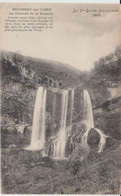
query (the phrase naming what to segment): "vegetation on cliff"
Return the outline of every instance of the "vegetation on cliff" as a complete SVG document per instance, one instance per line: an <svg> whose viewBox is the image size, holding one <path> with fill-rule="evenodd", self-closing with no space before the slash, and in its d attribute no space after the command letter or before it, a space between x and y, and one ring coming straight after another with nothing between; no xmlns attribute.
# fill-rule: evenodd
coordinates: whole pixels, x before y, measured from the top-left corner
<svg viewBox="0 0 121 196"><path fill-rule="evenodd" d="M1 52L2 94L2 106L1 111L2 117L1 140L2 154L1 158L2 166L2 193L31 194L51 193L54 194L58 193L63 194L75 193L82 194L119 194L120 190L121 159L119 158L121 143L121 121L120 117L121 111L121 96L116 97L114 98L110 96L109 88L114 88L118 89L121 84L121 47L118 47L114 52L114 53L100 59L95 64L94 68L89 72L80 72L67 65L61 63L27 57L20 54L8 52ZM55 160L48 157L42 157L41 151L26 151L23 147L30 144L32 120L35 100L37 89L39 85L56 87L61 89L69 87L73 87L80 86L87 89L90 94L92 102L95 123L95 127L99 128L111 138L107 139L105 148L103 152L99 154L97 153L97 149L100 137L92 128L89 134L87 145L81 144L80 143L81 138L79 132L85 131L83 125L78 126L74 125L72 135L71 134L67 142L72 142L74 149L69 159L70 160ZM52 117L47 110L46 116L48 123L52 123ZM55 129L56 124L51 125L46 125L46 129L50 130ZM74 118L78 115L74 112Z"/></svg>

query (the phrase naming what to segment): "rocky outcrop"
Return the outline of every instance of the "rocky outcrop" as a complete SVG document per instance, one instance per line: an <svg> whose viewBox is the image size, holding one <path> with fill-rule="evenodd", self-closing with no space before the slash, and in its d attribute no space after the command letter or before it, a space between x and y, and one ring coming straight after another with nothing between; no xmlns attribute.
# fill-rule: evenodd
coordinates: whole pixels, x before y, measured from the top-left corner
<svg viewBox="0 0 121 196"><path fill-rule="evenodd" d="M115 98L107 101L101 105L94 108L93 109L94 113L100 113L104 111L110 112L114 112L112 113L116 112L120 112L121 110L121 97L117 97L119 98Z"/></svg>

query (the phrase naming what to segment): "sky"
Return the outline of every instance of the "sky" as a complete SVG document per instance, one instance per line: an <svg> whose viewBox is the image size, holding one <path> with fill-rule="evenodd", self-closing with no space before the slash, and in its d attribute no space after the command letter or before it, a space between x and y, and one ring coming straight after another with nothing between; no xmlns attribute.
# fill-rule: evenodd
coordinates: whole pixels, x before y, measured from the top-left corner
<svg viewBox="0 0 121 196"><path fill-rule="evenodd" d="M92 13L78 12L73 14L73 8L78 10L83 9L96 10L100 9L107 10L117 9L119 5L101 5L93 6L95 5L63 4L56 5L34 4L36 5L28 4L12 4L10 5L1 7L1 13L2 23L0 39L0 47L2 50L6 50L15 52L18 51L22 53L23 55L35 57L43 59L53 60L68 64L83 71L92 69L95 61L102 57L107 55L115 50L115 49L120 43L120 28L121 30L119 13L111 12L106 13L104 11L101 16L94 17ZM30 33L22 32L4 32L4 20L7 18L8 14L12 9L12 7L16 8L21 7L40 8L51 7L54 14L54 18L53 29L47 29L40 32L28 32Z"/></svg>

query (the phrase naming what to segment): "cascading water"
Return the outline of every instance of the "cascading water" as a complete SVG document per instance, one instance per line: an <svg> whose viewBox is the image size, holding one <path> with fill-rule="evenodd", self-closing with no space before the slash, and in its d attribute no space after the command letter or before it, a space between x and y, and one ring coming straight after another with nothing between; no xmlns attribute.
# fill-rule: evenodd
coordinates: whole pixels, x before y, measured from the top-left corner
<svg viewBox="0 0 121 196"><path fill-rule="evenodd" d="M66 134L66 121L67 113L68 97L68 90L62 90L62 105L61 116L60 129L58 134L57 137L56 143L54 144L54 148L53 157L58 158L64 158L65 156L65 150Z"/></svg>
<svg viewBox="0 0 121 196"><path fill-rule="evenodd" d="M56 94L54 92L53 105L53 111L52 118L53 124L55 119L55 114L56 102Z"/></svg>
<svg viewBox="0 0 121 196"><path fill-rule="evenodd" d="M43 87L39 87L37 93L35 104L33 120L32 134L31 139L31 145L26 149L31 150L43 150L43 153L45 153L44 149L45 145L46 138L45 137L45 130L46 100L46 89ZM65 155L66 135L67 116L68 104L68 94L69 90L59 90L59 93L62 93L61 109L60 126L59 131L56 138L53 143L53 149L52 151L53 157L61 159L66 158ZM106 141L107 136L98 129L94 127L94 122L92 108L91 100L89 94L87 90L83 90L83 94L81 91L81 104L83 107L83 118L82 122L85 124L87 129L82 138L83 141L87 143L87 139L89 131L92 128L100 134L99 152L102 152L103 149ZM71 100L69 104L70 106L70 113L69 124L72 128L72 124L74 105L74 91L72 88L70 94ZM54 119L56 104L56 95L54 96L53 105L53 110L52 114L53 122L54 124Z"/></svg>
<svg viewBox="0 0 121 196"><path fill-rule="evenodd" d="M87 90L84 90L83 93L83 97L84 111L83 109L84 115L84 121L83 121L85 124L87 129L83 136L82 140L87 143L87 140L88 134L91 128L92 128L97 132L99 133L100 137L99 148L98 153L102 152L104 148L106 142L106 138L109 136L107 136L99 129L94 127L94 120L93 116L92 107L91 100L89 94Z"/></svg>
<svg viewBox="0 0 121 196"><path fill-rule="evenodd" d="M94 120L93 116L92 107L90 96L87 90L83 90L83 121L86 126L87 130L84 134L83 139L86 143L87 142L87 138L89 130L92 128L94 128Z"/></svg>
<svg viewBox="0 0 121 196"><path fill-rule="evenodd" d="M94 120L93 116L92 107L90 96L87 90L84 90L83 93L83 102L84 106L83 106L84 108L83 113L84 111L83 115L84 117L84 121L88 129L89 128L94 128Z"/></svg>
<svg viewBox="0 0 121 196"><path fill-rule="evenodd" d="M29 148L32 150L43 149L44 149L45 139L45 121L46 105L46 89L42 88L44 87L39 87L37 93L35 104L34 111L33 122L32 133L31 140L31 144Z"/></svg>
<svg viewBox="0 0 121 196"><path fill-rule="evenodd" d="M74 106L74 91L75 90L71 89L71 104L70 108L71 106L70 117L70 127L72 127L73 114Z"/></svg>

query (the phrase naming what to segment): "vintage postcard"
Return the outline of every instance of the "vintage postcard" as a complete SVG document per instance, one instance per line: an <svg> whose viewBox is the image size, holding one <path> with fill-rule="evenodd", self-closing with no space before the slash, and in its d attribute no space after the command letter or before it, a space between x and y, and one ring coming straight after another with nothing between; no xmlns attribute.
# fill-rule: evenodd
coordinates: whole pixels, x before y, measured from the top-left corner
<svg viewBox="0 0 121 196"><path fill-rule="evenodd" d="M72 3L68 4L26 3L0 3L0 50L1 84L1 193L4 194L121 194L121 158L120 154L121 150L121 16L120 5L116 4L76 4Z"/></svg>

